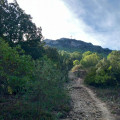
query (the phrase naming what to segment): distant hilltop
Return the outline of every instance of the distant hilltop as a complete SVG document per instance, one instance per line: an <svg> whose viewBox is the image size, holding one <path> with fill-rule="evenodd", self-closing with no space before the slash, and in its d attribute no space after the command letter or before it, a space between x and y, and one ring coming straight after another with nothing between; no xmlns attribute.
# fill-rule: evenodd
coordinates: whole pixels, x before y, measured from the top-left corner
<svg viewBox="0 0 120 120"><path fill-rule="evenodd" d="M111 50L107 48L103 48L100 46L93 45L92 43L88 43L80 40L65 38L60 38L62 39L52 40L48 39L44 40L46 44L46 45L57 48L57 49L62 50L68 51L71 52L77 51L81 52L90 51L99 53L106 54L106 55L110 53L111 51Z"/></svg>

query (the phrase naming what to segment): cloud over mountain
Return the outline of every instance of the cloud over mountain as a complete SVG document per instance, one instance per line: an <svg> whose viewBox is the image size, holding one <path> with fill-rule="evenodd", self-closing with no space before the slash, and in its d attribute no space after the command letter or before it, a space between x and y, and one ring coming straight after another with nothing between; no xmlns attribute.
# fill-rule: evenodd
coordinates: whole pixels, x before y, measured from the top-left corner
<svg viewBox="0 0 120 120"><path fill-rule="evenodd" d="M92 29L92 31L86 29L86 34L88 34L94 38L98 41L98 43L104 47L108 47L114 49L120 49L120 23L119 25L120 17L120 1L116 0L112 1L114 0L64 0L64 2L69 9L77 19L81 21L82 20L85 25Z"/></svg>
<svg viewBox="0 0 120 120"><path fill-rule="evenodd" d="M27 0L21 1L23 0L17 0L21 7L29 14L33 17L33 21L38 25L36 26L42 26L44 37L50 39L58 39L62 37L65 37L70 38L71 35L73 39L74 38L80 40L80 39L84 41L93 43L95 45L99 45L103 47L113 49L120 50L120 23L119 25L120 17L120 1L116 0L30 0L32 1ZM8 1L12 1L14 0L10 0Z"/></svg>

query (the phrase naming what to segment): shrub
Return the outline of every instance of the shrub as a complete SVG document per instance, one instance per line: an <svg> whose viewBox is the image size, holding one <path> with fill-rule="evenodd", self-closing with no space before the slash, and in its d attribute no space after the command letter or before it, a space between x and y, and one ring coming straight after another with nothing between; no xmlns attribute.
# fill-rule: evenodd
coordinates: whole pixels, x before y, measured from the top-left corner
<svg viewBox="0 0 120 120"><path fill-rule="evenodd" d="M83 69L83 67L80 63L79 65L77 65L72 68L72 72L79 71L77 70Z"/></svg>
<svg viewBox="0 0 120 120"><path fill-rule="evenodd" d="M68 97L65 90L64 91L63 85L64 81L65 81L63 76L60 70L56 68L56 67L55 63L45 56L39 60L35 61L35 66L36 66L34 70L34 79L35 79L33 83L31 85L30 83L29 89L30 87L28 95L26 95L30 100L31 101L35 104L37 104L37 107L42 109L46 111L54 111L52 110L59 111L64 111L65 106L69 105L68 104Z"/></svg>
<svg viewBox="0 0 120 120"><path fill-rule="evenodd" d="M96 69L94 68L92 68L90 72L86 75L85 80L84 79L85 84L94 85L95 85L95 81Z"/></svg>
<svg viewBox="0 0 120 120"><path fill-rule="evenodd" d="M96 53L92 53L94 54L86 55L85 58L84 56L80 62L85 68L92 67L93 67L97 64L100 59L100 58Z"/></svg>
<svg viewBox="0 0 120 120"><path fill-rule="evenodd" d="M119 81L118 76L120 75L116 75L119 73L119 70L113 68L115 67L113 63L111 63L111 62L108 58L108 60L104 58L105 59L100 60L99 62L94 69L91 70L86 77L85 82L88 84L98 86L112 86L119 85ZM116 67L119 68L119 65ZM116 63L119 61L114 62Z"/></svg>
<svg viewBox="0 0 120 120"><path fill-rule="evenodd" d="M79 60L74 60L73 63L74 67L75 65L79 65L80 61L79 63Z"/></svg>
<svg viewBox="0 0 120 120"><path fill-rule="evenodd" d="M15 93L19 93L23 91L24 88L25 90L25 87L28 81L30 81L32 76L33 67L33 63L30 56L24 55L19 55L21 52L22 51L20 47L19 48L20 51L16 51L18 50L18 47L14 48L9 47L9 45L8 44L3 41L5 40L0 39L0 88L2 93L9 93L9 92L11 88L11 92ZM9 87L9 91L8 89Z"/></svg>

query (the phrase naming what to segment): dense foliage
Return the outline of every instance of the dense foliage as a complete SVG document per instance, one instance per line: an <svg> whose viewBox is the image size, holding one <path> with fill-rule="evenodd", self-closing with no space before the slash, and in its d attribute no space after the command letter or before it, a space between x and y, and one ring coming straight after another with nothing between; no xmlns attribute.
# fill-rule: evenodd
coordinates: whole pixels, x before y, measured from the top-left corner
<svg viewBox="0 0 120 120"><path fill-rule="evenodd" d="M69 99L67 95L67 92L64 87L64 83L68 80L68 72L71 68L73 64L72 57L65 57L67 53L63 55L54 48L49 47L45 46L42 40L41 28L37 28L35 24L33 23L30 15L28 15L21 9L16 1L13 3L8 3L7 0L2 0L0 3L0 61L0 108L1 106L0 113L0 119L7 120L38 120L36 119L43 120L52 120L56 119L60 117L64 117L69 110L70 109L69 104ZM78 58L78 53L74 56Z"/></svg>
<svg viewBox="0 0 120 120"><path fill-rule="evenodd" d="M1 106L0 113L0 119L3 120L55 120L66 115L66 111L67 113L70 109L69 102L69 97L67 96L67 92L64 87L64 83L68 81L68 72L74 65L73 72L77 71L84 70L88 72L81 72L87 74L85 81L88 84L98 86L109 86L113 85L118 86L120 83L120 51L114 51L109 54L107 58L102 58L100 54L95 53L88 51L83 53L79 52L73 52L59 51L55 48L53 48L43 45L45 44L42 40L41 28L36 27L32 20L31 16L26 14L19 6L17 2L12 3L8 3L7 0L1 0L0 3L0 108ZM106 50L105 54L111 51ZM101 52L101 48L98 47L100 52ZM65 41L61 41L62 43Z"/></svg>
<svg viewBox="0 0 120 120"><path fill-rule="evenodd" d="M20 119L32 119L32 117L35 119L41 118L42 119L45 117L48 119L46 115L48 114L45 112L49 112L49 116L51 116L51 120L53 115L51 113L52 111L61 112L66 112L69 110L68 103L68 98L66 94L66 92L63 87L65 80L66 82L67 76L65 77L63 71L62 73L61 68L58 63L54 61L47 57L47 55L43 57L38 60L34 60L29 56L24 54L24 51L18 46L12 48L2 39L0 39L0 92L1 96L0 103L3 99L4 97L5 101L8 101L5 107L2 107L2 104L0 104L2 108L0 111L0 117L1 115L4 119L8 119L12 120L16 118L18 118L19 120L19 114L21 114L21 118ZM33 113L29 116L29 111L34 112L35 112L36 116L35 117ZM13 101L14 100L16 102L11 104L11 96ZM24 108L25 103L26 105L27 103L28 108ZM17 112L13 110L13 106L17 111ZM8 98L6 100L5 97L7 94ZM17 97L19 97L19 99L14 99ZM42 116L43 112L45 116ZM42 112L39 114L40 110ZM27 112L26 115L25 114L24 116L25 112ZM10 116L7 115L10 113ZM16 103L19 102L19 104ZM66 73L67 75L67 70ZM23 104L22 106L20 105ZM22 109L23 111L20 110Z"/></svg>
<svg viewBox="0 0 120 120"><path fill-rule="evenodd" d="M37 43L41 40L42 36L41 32L41 28L37 28L35 24L32 21L32 17L24 12L19 6L17 2L15 1L14 3L10 3L8 4L7 0L1 0L0 3L0 17L1 21L0 26L1 30L0 28L0 36L4 38L11 44L13 44L13 42L30 41L35 41L34 44L39 44Z"/></svg>
<svg viewBox="0 0 120 120"><path fill-rule="evenodd" d="M32 61L30 56L28 56L24 55L24 51L18 46L17 46L14 48L8 47L10 46L1 39L0 40L0 90L1 94L4 93L4 94L7 93L5 94L11 93L9 94L23 92L23 90L25 90L26 85L30 80L32 76L31 77L33 70L33 61ZM20 55L21 54L23 55Z"/></svg>
<svg viewBox="0 0 120 120"><path fill-rule="evenodd" d="M85 82L92 85L101 86L115 86L115 85L119 86L120 82L120 51L114 51L112 52L108 55L107 59L104 58L98 62L98 63L92 71L91 69L91 71L87 76Z"/></svg>
<svg viewBox="0 0 120 120"><path fill-rule="evenodd" d="M82 60L80 62L85 68L95 66L98 62L100 60L100 56L95 53L90 54L86 55L84 55L85 54L84 52L83 57Z"/></svg>
<svg viewBox="0 0 120 120"><path fill-rule="evenodd" d="M32 17L24 12L19 6L17 2L11 3L8 4L7 0L1 0L0 3L0 36L1 37L9 43L9 45L13 47L14 46L17 44L21 45L21 48L25 50L25 54L31 55L34 59L37 59L42 56L43 51L42 47L43 45L41 41L42 40L42 36L41 31L43 29L36 27L36 26L32 21Z"/></svg>
<svg viewBox="0 0 120 120"><path fill-rule="evenodd" d="M82 56L80 60L79 59L75 59L73 62L74 67L73 68L73 72L77 70L84 69L88 69L95 66L99 61L101 59L101 55L100 55L96 53L92 53L91 51L88 51L84 52L82 55L81 53Z"/></svg>
<svg viewBox="0 0 120 120"><path fill-rule="evenodd" d="M82 74L79 73L83 71L80 70L83 70L87 72L86 78L85 79L85 83L91 85L104 87L111 86L119 86L120 84L120 51L112 51L107 57L107 59L105 56L105 58L100 55L96 53L93 53L89 51L82 53L82 58L79 62L78 59L73 61L74 67L72 69L73 72L77 71L77 74L78 76Z"/></svg>

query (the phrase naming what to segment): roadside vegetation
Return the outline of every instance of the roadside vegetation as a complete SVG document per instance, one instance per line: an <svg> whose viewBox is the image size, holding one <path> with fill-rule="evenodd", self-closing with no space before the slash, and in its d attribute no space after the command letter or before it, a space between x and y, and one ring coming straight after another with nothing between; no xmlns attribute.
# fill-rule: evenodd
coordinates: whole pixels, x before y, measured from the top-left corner
<svg viewBox="0 0 120 120"><path fill-rule="evenodd" d="M55 48L50 47L45 45L43 40L42 31L41 27L38 28L32 21L32 17L24 12L19 6L17 2L12 3L8 3L7 0L2 0L0 3L0 13L1 11L0 17L1 21L0 22L0 77L0 120L56 120L62 118L66 116L70 109L70 97L68 96L67 89L64 87L65 83L69 81L68 77L68 73L73 66L73 61L77 59L77 60L81 60L82 56L81 52L74 52L72 53L64 51L59 51Z"/></svg>
<svg viewBox="0 0 120 120"><path fill-rule="evenodd" d="M89 87L94 90L94 91L97 95L103 101L108 105L111 112L111 113L115 114L116 118L119 119L120 119L119 112L120 114L120 97L119 93L120 87L120 51L113 51L107 56L103 57L99 54L90 52L91 51L88 51L82 54L82 58L80 61L78 60L73 61L74 66L72 69L73 72L79 77L83 77L84 79L84 83Z"/></svg>
<svg viewBox="0 0 120 120"><path fill-rule="evenodd" d="M69 101L70 101L66 88L64 88L64 84L68 81L68 72L72 67L73 65L72 60L78 55L72 56L65 52L58 52L57 49L46 46L43 41L42 32L41 34L42 29L37 27L32 21L31 16L27 14L21 9L16 1L13 3L8 3L7 0L2 0L0 3L0 34L0 109L0 120L55 120L61 117L65 117L67 113L70 109Z"/></svg>
<svg viewBox="0 0 120 120"><path fill-rule="evenodd" d="M64 118L70 110L70 99L64 86L69 80L68 77L68 72L71 70L77 74L75 75L85 77L85 84L93 86L98 90L98 95L102 97L104 100L108 99L114 102L119 114L120 107L119 100L119 95L118 91L120 87L120 51L112 51L108 56L104 56L95 52L88 51L83 53L81 52L67 52L63 50L59 51L55 48L50 47L45 45L42 34L42 30L40 26L39 29L32 21L32 17L24 12L19 6L17 2L12 3L8 3L7 0L1 0L0 3L0 58L0 116L0 120L56 120L60 118Z"/></svg>

